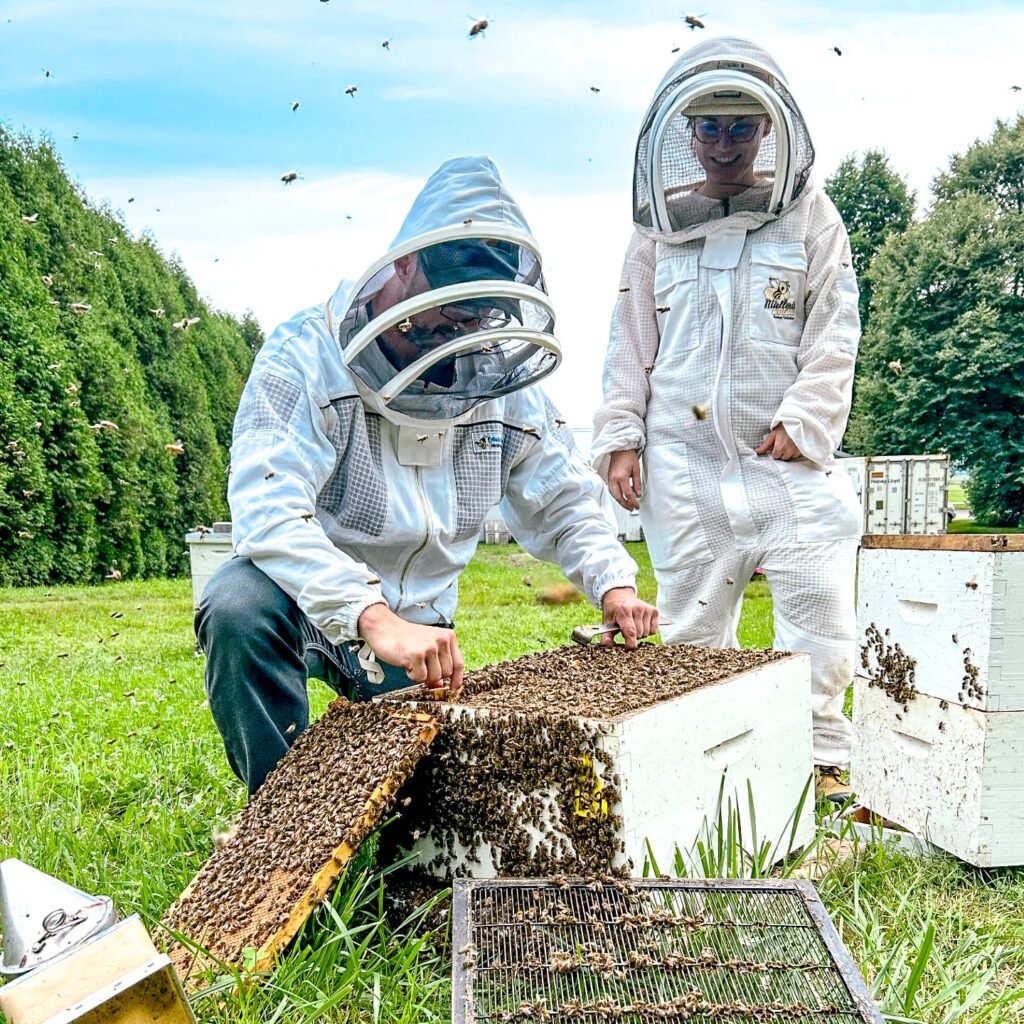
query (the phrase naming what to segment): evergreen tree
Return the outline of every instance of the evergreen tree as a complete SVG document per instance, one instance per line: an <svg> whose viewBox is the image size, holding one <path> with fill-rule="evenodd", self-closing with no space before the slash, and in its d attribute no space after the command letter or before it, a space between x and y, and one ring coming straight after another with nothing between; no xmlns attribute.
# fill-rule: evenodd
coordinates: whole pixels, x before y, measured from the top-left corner
<svg viewBox="0 0 1024 1024"><path fill-rule="evenodd" d="M113 212L94 207L68 179L50 146L0 131L0 584L99 580L113 569L124 575L153 576L187 571L183 534L198 523L226 517L226 471L232 419L261 334L250 316L243 322L205 307L181 265L162 256L151 236L133 239ZM186 317L200 318L184 330L172 326ZM177 456L166 447L180 440L185 454Z"/></svg>
<svg viewBox="0 0 1024 1024"><path fill-rule="evenodd" d="M861 293L859 305L862 328L866 328L870 313L870 304L873 284L870 269L871 259L891 233L904 231L911 222L915 207L915 199L904 180L892 170L884 151L868 150L859 166L854 156L849 156L842 162L834 175L825 180L825 190L838 209L849 234L853 263Z"/></svg>
<svg viewBox="0 0 1024 1024"><path fill-rule="evenodd" d="M970 471L969 496L977 518L996 525L1016 525L1024 521L1024 440L1019 429L1024 412L1024 193L1024 117L1011 126L998 124L993 138L952 159L949 170L935 179L936 202L925 220L888 239L872 262L871 273L875 288L871 322L862 343L856 400L848 438L853 450L922 452L944 450Z"/></svg>

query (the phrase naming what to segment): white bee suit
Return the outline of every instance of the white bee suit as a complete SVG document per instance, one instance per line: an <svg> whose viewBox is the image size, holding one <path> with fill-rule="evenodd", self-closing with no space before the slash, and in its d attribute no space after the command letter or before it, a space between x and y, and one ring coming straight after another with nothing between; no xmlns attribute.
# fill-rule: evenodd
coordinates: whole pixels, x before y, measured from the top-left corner
<svg viewBox="0 0 1024 1024"><path fill-rule="evenodd" d="M463 157L446 162L426 183L389 252L356 283L344 282L327 302L299 314L272 333L258 354L235 420L229 493L235 546L292 598L308 619L335 645L358 636L358 617L367 606L383 602L406 621L430 625L454 619L459 577L475 551L482 523L497 502L519 543L537 557L556 562L596 606L612 587L634 586L636 569L601 511L602 484L574 447L572 436L537 382L557 365L559 354L537 250L524 218L489 158ZM427 350L412 374L391 364L378 344L380 332L428 310L468 302L501 315L472 317L502 325L453 331L451 343ZM377 312L372 302L401 255L415 252L432 289ZM483 252L485 264L469 263Z"/></svg>
<svg viewBox="0 0 1024 1024"><path fill-rule="evenodd" d="M634 236L628 246L604 370L604 404L595 418L593 463L606 478L611 452L642 451L643 489L641 517L657 581L666 642L734 647L744 584L758 565L769 575L774 603L775 647L811 653L815 763L844 766L849 758L850 726L842 713L843 694L853 674L855 646L854 568L862 517L847 473L833 470L833 452L841 441L848 416L859 333L858 294L845 228L832 202L809 181L814 149L780 71L767 54L743 41L727 39L702 44L683 55L662 82L641 133L634 192ZM683 109L693 110L703 77L732 96L738 88L769 112L773 122L754 167L759 183L729 200L708 199L691 191L704 177L695 159ZM788 462L754 454L771 429L782 423L804 458Z"/></svg>

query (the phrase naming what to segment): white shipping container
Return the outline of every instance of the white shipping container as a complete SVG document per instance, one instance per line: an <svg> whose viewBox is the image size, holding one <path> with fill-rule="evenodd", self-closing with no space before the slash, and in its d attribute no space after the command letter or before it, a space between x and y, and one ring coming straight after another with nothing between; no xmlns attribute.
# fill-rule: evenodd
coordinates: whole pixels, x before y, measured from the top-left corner
<svg viewBox="0 0 1024 1024"><path fill-rule="evenodd" d="M798 820L793 819L803 795L807 795L812 762L809 655L796 653L635 712L588 723L604 729L598 745L610 755L611 768L594 767L599 778L605 770L618 776L622 802L601 812L620 815L616 834L625 847L614 863L632 862L634 872L641 871L649 845L661 870L669 870L677 848L694 874L700 870L691 845L732 808L742 821L744 849L750 851L767 844L775 860L810 841L814 834L813 796L807 796ZM483 836L475 859L459 842L440 867L431 868L441 876L493 877L497 870L489 848L503 844L500 836ZM464 772L476 767L485 778L489 773L522 801L546 795L515 791L515 777L504 764L468 764L451 760L441 771ZM444 703L430 704L431 714L472 715L482 730L488 729L489 711ZM426 866L440 853L445 842L428 831L412 847ZM749 816L748 783L754 799L756 832ZM531 829L531 851L541 837ZM565 779L563 786L578 786L578 779ZM549 818L554 832L566 836Z"/></svg>
<svg viewBox="0 0 1024 1024"><path fill-rule="evenodd" d="M193 607L198 608L203 590L212 575L221 564L233 556L230 522L215 522L211 531L206 532L196 531L186 534L186 541L189 547L193 602Z"/></svg>
<svg viewBox="0 0 1024 1024"><path fill-rule="evenodd" d="M936 845L978 866L1024 865L1024 616L1024 537L1007 535L951 535L947 536L864 536L858 566L858 631L863 648L854 686L854 744L851 767L852 784L862 805L909 828Z"/></svg>
<svg viewBox="0 0 1024 1024"><path fill-rule="evenodd" d="M949 462L948 455L893 455L889 456L872 456L866 459L866 519L864 533L869 534L945 534Z"/></svg>

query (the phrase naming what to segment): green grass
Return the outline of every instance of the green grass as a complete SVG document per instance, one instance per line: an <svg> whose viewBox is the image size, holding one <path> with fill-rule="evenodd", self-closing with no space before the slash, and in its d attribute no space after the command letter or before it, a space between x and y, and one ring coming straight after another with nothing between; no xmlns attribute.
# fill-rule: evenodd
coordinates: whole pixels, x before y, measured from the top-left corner
<svg viewBox="0 0 1024 1024"><path fill-rule="evenodd" d="M1000 527L983 525L971 520L953 520L948 527L948 532L954 534L987 534L1002 533L1011 534L1024 532L1024 528L1018 527Z"/></svg>
<svg viewBox="0 0 1024 1024"><path fill-rule="evenodd" d="M231 820L245 801L242 787L231 775L204 699L201 656L195 654L188 580L163 582L119 582L88 588L0 590L0 859L15 856L86 891L113 896L123 914L138 912L152 925L212 851L213 834ZM1024 1013L1001 1002L1024 980L1024 871L981 872L942 856L916 862L872 846L855 866L846 864L825 877L819 890L857 960L876 984L886 1012L933 1023L1022 1021ZM301 939L265 984L236 988L231 980L194 1001L199 1021L287 1024L319 1020L343 1022L438 1022L450 1020L449 958L416 921L385 923L382 902L390 882L387 874L365 857L312 918ZM483 547L463 578L457 632L470 667L565 643L573 626L600 618L586 603L542 608L535 598L543 584L562 580L557 570L533 561L513 545ZM748 584L740 630L744 645L768 645L771 639L771 598L763 578ZM641 568L640 593L653 599L653 578L643 545L629 545ZM314 707L322 710L331 696L325 685L314 683ZM741 863L726 850L721 863Z"/></svg>

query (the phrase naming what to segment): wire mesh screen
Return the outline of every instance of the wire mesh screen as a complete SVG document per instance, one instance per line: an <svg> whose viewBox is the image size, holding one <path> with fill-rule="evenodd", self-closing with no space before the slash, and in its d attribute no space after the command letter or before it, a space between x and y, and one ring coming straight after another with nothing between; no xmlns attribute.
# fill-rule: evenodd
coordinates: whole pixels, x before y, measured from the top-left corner
<svg viewBox="0 0 1024 1024"><path fill-rule="evenodd" d="M633 1022L685 1020L695 1022L756 1020L840 1024L883 1020L810 883L785 881L483 880L456 879L454 910L453 1021L457 1024L530 1021Z"/></svg>

